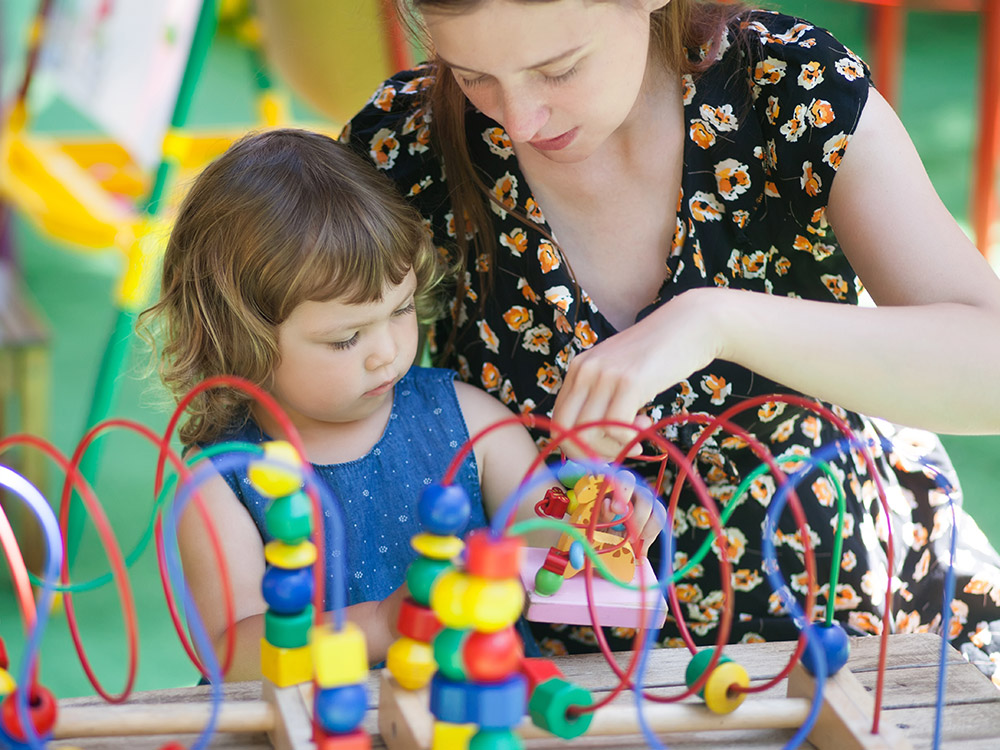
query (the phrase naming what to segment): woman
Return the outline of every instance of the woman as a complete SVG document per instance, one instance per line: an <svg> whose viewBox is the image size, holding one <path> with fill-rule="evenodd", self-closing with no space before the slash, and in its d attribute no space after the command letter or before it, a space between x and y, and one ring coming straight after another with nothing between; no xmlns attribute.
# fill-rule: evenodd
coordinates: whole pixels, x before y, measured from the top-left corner
<svg viewBox="0 0 1000 750"><path fill-rule="evenodd" d="M805 394L832 405L865 437L895 430L862 414L916 427L960 433L1000 432L1000 337L980 333L1000 330L1000 282L937 198L903 126L869 81L866 65L826 32L798 19L724 3L683 0L411 0L434 55L432 64L385 82L343 135L375 161L420 210L441 249L463 265L450 316L437 325L432 341L442 359L516 409L547 413L566 426L605 418L644 425L676 412L718 414L752 396L778 392ZM951 520L926 461L950 477L951 468L933 436L909 428L889 436L918 460L874 451L894 516L896 594L891 626L898 630L941 629L940 606ZM849 509L835 598L838 618L853 632L878 632L883 626L886 524L869 471L847 450L832 460ZM727 546L736 586L733 640L794 638L794 629L764 580L759 540L762 520L775 484L762 476L727 523ZM990 672L983 634L1000 618L1000 560L970 519L960 515L962 562L947 635ZM770 402L736 418L778 456L809 454L840 437L832 426L800 408ZM698 457L714 496L723 501L759 462L744 444L720 435L708 441ZM694 569L679 588L691 629L702 642L714 641L723 599L714 565ZM823 581L829 580L835 506L830 480L816 471L799 485ZM706 532L694 498L682 495L674 526L678 562L695 550ZM800 571L801 542L790 520L778 540L779 564ZM584 649L593 633L567 630L541 638L551 651ZM586 435L601 453L614 456L633 434L609 428ZM693 437L683 429L666 433L687 448ZM857 305L862 284L878 307Z"/></svg>

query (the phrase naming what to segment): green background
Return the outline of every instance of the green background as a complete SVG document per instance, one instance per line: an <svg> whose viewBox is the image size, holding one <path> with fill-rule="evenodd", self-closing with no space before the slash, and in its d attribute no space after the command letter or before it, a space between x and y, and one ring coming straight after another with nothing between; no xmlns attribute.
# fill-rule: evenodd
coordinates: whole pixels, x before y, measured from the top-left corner
<svg viewBox="0 0 1000 750"><path fill-rule="evenodd" d="M111 296L123 263L115 252L81 253L53 243L16 218L13 234L25 284L51 325L53 381L49 440L70 454L81 436L100 357L113 319ZM903 87L898 109L946 206L966 226L976 95L978 28L973 15L912 13L908 29ZM102 468L96 488L124 549L131 549L150 520L154 450L136 438L115 434L103 442ZM139 613L140 655L137 689L149 689L192 684L197 678L171 627L152 549L131 570L130 578ZM225 126L237 131L254 124L254 84L246 53L230 38L216 39L192 106L191 125L198 128ZM74 598L83 642L98 678L109 692L119 692L124 682L127 652L116 590L110 586ZM995 544L1000 543L1000 513L996 508L1000 437L944 437L965 487L966 503ZM154 377L147 376L148 353L138 348L121 380L117 415L136 420L160 432L165 426L169 410L167 398ZM42 679L60 698L93 693L69 638L65 617L55 615L42 643ZM866 52L864 13L857 5L826 0L783 0L769 4L826 27L863 56ZM21 70L27 26L36 4L31 0L4 0L0 5L4 69L2 92L9 96ZM23 638L16 602L6 581L0 587L0 631L17 669ZM107 571L107 561L95 532L87 527L73 579L84 580ZM58 101L37 117L38 130L85 131L88 124ZM295 111L306 122L321 122L320 118L298 102ZM62 479L53 474L50 487Z"/></svg>

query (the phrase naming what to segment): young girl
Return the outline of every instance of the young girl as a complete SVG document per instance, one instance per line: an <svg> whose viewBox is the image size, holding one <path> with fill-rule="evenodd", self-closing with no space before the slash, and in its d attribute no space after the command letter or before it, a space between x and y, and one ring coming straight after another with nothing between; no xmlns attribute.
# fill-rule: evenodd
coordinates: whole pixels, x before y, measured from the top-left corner
<svg viewBox="0 0 1000 750"><path fill-rule="evenodd" d="M454 381L452 371L412 367L419 346L418 321L431 315L430 290L438 277L436 253L416 214L371 165L328 137L298 130L277 130L244 137L197 178L181 209L164 258L161 300L147 312L162 325L162 378L178 398L206 377L222 374L242 376L269 391L301 434L309 462L342 503L348 549L334 551L327 536L328 563L345 562L349 581L348 617L366 630L370 661L380 662L394 638L397 607L405 595L404 574L415 554L408 541L418 531L415 503L424 485L440 480L458 448L482 427L510 416L505 407L482 390ZM264 499L248 485L245 470L227 472L202 488L211 517L221 536L236 603L236 657L226 679L260 678L259 646L266 607L260 588L265 566ZM480 526L517 485L537 451L525 428L514 425L491 433L464 462L456 478L472 499L471 527ZM226 389L207 392L195 401L179 434L185 446L204 446L230 440L257 442L283 436L273 418L242 393ZM181 555L191 592L217 651L225 647L227 632L220 578L201 517L188 506L178 530Z"/></svg>

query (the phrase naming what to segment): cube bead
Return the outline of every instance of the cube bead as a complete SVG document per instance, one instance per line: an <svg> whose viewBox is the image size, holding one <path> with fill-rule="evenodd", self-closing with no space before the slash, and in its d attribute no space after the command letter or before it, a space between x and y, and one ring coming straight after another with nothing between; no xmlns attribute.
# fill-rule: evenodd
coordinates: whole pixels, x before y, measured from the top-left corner
<svg viewBox="0 0 1000 750"><path fill-rule="evenodd" d="M336 630L332 625L324 624L312 628L310 641L317 684L320 688L332 688L350 684L361 683L367 679L369 669L366 640L363 631L353 622L347 621L342 629Z"/></svg>
<svg viewBox="0 0 1000 750"><path fill-rule="evenodd" d="M471 575L497 580L518 578L520 573L523 539L518 536L494 536L488 529L481 529L470 533L467 538L467 570Z"/></svg>
<svg viewBox="0 0 1000 750"><path fill-rule="evenodd" d="M266 638L261 638L261 664L263 677L269 680L278 687L286 687L311 681L313 674L313 667L310 649L308 646L297 648L281 648L268 643Z"/></svg>
<svg viewBox="0 0 1000 750"><path fill-rule="evenodd" d="M467 750L470 738L476 733L478 728L475 724L456 724L440 721L434 721L430 750Z"/></svg>

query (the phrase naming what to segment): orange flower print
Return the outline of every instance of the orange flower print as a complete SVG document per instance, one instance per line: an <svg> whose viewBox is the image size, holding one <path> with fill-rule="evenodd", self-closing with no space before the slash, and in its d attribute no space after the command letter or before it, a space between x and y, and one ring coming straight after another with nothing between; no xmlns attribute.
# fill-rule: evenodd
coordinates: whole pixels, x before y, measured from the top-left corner
<svg viewBox="0 0 1000 750"><path fill-rule="evenodd" d="M539 206L533 197L529 197L525 203L525 207L528 218L537 224L541 224L545 222L545 219Z"/></svg>
<svg viewBox="0 0 1000 750"><path fill-rule="evenodd" d="M767 101L767 105L765 110L765 114L769 123L773 125L777 124L778 119L780 116L780 108L779 99L774 96L770 96Z"/></svg>
<svg viewBox="0 0 1000 750"><path fill-rule="evenodd" d="M693 603L699 601L703 598L703 594L700 588L697 584L685 583L681 583L676 586L677 594L679 601L686 603Z"/></svg>
<svg viewBox="0 0 1000 750"><path fill-rule="evenodd" d="M528 240L527 235L524 229L520 227L515 227L509 234L505 232L500 234L500 245L510 250L512 255L520 258L527 248Z"/></svg>
<svg viewBox="0 0 1000 750"><path fill-rule="evenodd" d="M835 247L825 243L817 242L812 244L812 254L815 259L821 261L831 256L835 251Z"/></svg>
<svg viewBox="0 0 1000 750"><path fill-rule="evenodd" d="M988 572L979 573L975 574L969 582L963 588L963 592L978 595L986 595L996 604L1000 604L1000 581L996 577L996 569L994 568L992 573Z"/></svg>
<svg viewBox="0 0 1000 750"><path fill-rule="evenodd" d="M844 154L851 137L842 132L830 138L824 143L823 150L824 151L823 162L829 164L833 169L838 170Z"/></svg>
<svg viewBox="0 0 1000 750"><path fill-rule="evenodd" d="M744 644L755 644L762 643L766 642L764 638L760 634L751 632L746 632L740 640L739 643Z"/></svg>
<svg viewBox="0 0 1000 750"><path fill-rule="evenodd" d="M532 325L533 319L532 312L523 306L516 305L509 308L502 316L509 329L516 332L522 331Z"/></svg>
<svg viewBox="0 0 1000 750"><path fill-rule="evenodd" d="M820 279L826 287L836 299L842 301L846 299L848 289L848 285L841 275L823 274Z"/></svg>
<svg viewBox="0 0 1000 750"><path fill-rule="evenodd" d="M429 176L426 176L419 182L412 185L407 195L410 197L416 196L422 192L433 183L433 179ZM429 222L425 222L425 229L429 227Z"/></svg>
<svg viewBox="0 0 1000 750"><path fill-rule="evenodd" d="M689 136L692 141L702 149L707 149L714 145L717 139L716 133L709 124L702 120L698 119L693 119L689 129Z"/></svg>
<svg viewBox="0 0 1000 750"><path fill-rule="evenodd" d="M792 116L786 123L782 125L779 131L785 137L788 142L796 142L806 130L806 114L808 110L805 105L801 104L796 106Z"/></svg>
<svg viewBox="0 0 1000 750"><path fill-rule="evenodd" d="M554 246L546 240L540 240L538 247L537 256L543 273L548 273L560 267L561 263L559 256Z"/></svg>
<svg viewBox="0 0 1000 750"><path fill-rule="evenodd" d="M689 206L693 219L699 222L720 221L725 210L723 206L713 194L706 193L702 191L696 191L689 201Z"/></svg>
<svg viewBox="0 0 1000 750"><path fill-rule="evenodd" d="M516 396L514 392L512 383L507 378L502 383L499 396L502 403L508 406L516 402Z"/></svg>
<svg viewBox="0 0 1000 750"><path fill-rule="evenodd" d="M729 280L724 274L720 272L713 277L713 281L716 286L722 288L726 288L730 286Z"/></svg>
<svg viewBox="0 0 1000 750"><path fill-rule="evenodd" d="M834 488L830 481L827 477L823 476L818 478L812 483L811 488L813 494L819 504L825 507L832 507L836 499L836 493Z"/></svg>
<svg viewBox="0 0 1000 750"><path fill-rule="evenodd" d="M423 76L417 77L407 82L401 89L401 93L408 94L418 93L426 89L434 83L435 78L432 74Z"/></svg>
<svg viewBox="0 0 1000 750"><path fill-rule="evenodd" d="M481 381L483 388L489 391L493 391L498 388L500 380L500 374L498 368L493 364L488 362L483 364L481 375Z"/></svg>
<svg viewBox="0 0 1000 750"><path fill-rule="evenodd" d="M849 550L843 553L840 566L842 570L849 572L854 570L857 565L857 555L852 551Z"/></svg>
<svg viewBox="0 0 1000 750"><path fill-rule="evenodd" d="M526 350L539 353L547 356L550 352L550 342L553 334L550 328L544 325L540 325L526 331L522 340L522 347Z"/></svg>
<svg viewBox="0 0 1000 750"><path fill-rule="evenodd" d="M767 258L766 254L762 251L757 250L752 253L742 255L740 259L741 268L741 272L744 278L761 278L765 275Z"/></svg>
<svg viewBox="0 0 1000 750"><path fill-rule="evenodd" d="M487 349L495 354L498 353L499 339L485 320L481 320L476 322L479 329L480 338L485 344Z"/></svg>
<svg viewBox="0 0 1000 750"><path fill-rule="evenodd" d="M557 285L546 290L544 294L546 301L550 303L565 315L569 310L572 304L572 296L569 289L564 285Z"/></svg>
<svg viewBox="0 0 1000 750"><path fill-rule="evenodd" d="M554 638L544 638L539 641L540 649L545 656L553 657L558 656L564 656L568 655L568 650L563 642Z"/></svg>
<svg viewBox="0 0 1000 750"><path fill-rule="evenodd" d="M781 596L778 592L773 592L769 595L768 602L768 613L775 616L788 614L788 610L784 604Z"/></svg>
<svg viewBox="0 0 1000 750"><path fill-rule="evenodd" d="M558 369L548 363L537 369L536 375L538 387L550 394L557 393L562 383L562 376Z"/></svg>
<svg viewBox="0 0 1000 750"><path fill-rule="evenodd" d="M727 382L725 378L711 374L702 377L701 386L703 391L711 396L711 403L714 405L722 405L731 393L732 388L732 384Z"/></svg>
<svg viewBox="0 0 1000 750"><path fill-rule="evenodd" d="M810 122L814 127L821 128L825 127L835 120L835 114L831 105L828 101L820 99L815 99L809 104L808 117Z"/></svg>
<svg viewBox="0 0 1000 750"><path fill-rule="evenodd" d="M484 273L489 271L490 265L489 255L482 253L476 256L475 268L478 273Z"/></svg>
<svg viewBox="0 0 1000 750"><path fill-rule="evenodd" d="M745 228L749 221L750 215L748 211L740 209L733 212L731 217L735 225L740 228Z"/></svg>
<svg viewBox="0 0 1000 750"><path fill-rule="evenodd" d="M780 193L775 182L769 180L765 182L765 187L764 191L766 197L780 198Z"/></svg>
<svg viewBox="0 0 1000 750"><path fill-rule="evenodd" d="M485 130L482 135L483 140L487 143L491 152L496 155L505 160L513 155L512 142L504 130L499 127L492 127Z"/></svg>
<svg viewBox="0 0 1000 750"><path fill-rule="evenodd" d="M385 170L391 169L394 165L399 152L400 145L395 132L387 128L382 128L374 134L369 144L369 153L377 168Z"/></svg>
<svg viewBox="0 0 1000 750"><path fill-rule="evenodd" d="M446 224L446 230L449 237L457 237L457 231L454 213L449 211L445 216ZM470 219L466 213L465 218L465 236L467 240L471 240L474 235L474 229Z"/></svg>
<svg viewBox="0 0 1000 750"><path fill-rule="evenodd" d="M757 63L754 70L753 77L754 82L759 85L772 85L778 83L786 75L787 69L787 63L769 56L764 60Z"/></svg>
<svg viewBox="0 0 1000 750"><path fill-rule="evenodd" d="M512 210L516 207L518 192L518 181L516 177L507 172L504 175L496 180L491 192L492 198L490 205L492 210L502 219L506 218L508 210Z"/></svg>
<svg viewBox="0 0 1000 750"><path fill-rule="evenodd" d="M807 90L811 90L821 83L824 79L823 75L825 68L816 61L811 61L802 65L798 79L798 84Z"/></svg>
<svg viewBox="0 0 1000 750"><path fill-rule="evenodd" d="M794 428L799 416L797 415L780 423L770 437L771 443L784 443L790 438L794 431Z"/></svg>
<svg viewBox="0 0 1000 750"><path fill-rule="evenodd" d="M372 104L377 108L386 112L390 111L392 103L395 97L396 91L394 87L390 84L383 84L373 95L371 99Z"/></svg>
<svg viewBox="0 0 1000 750"><path fill-rule="evenodd" d="M674 570L677 571L687 567L689 559L686 553L680 552L675 552L674 557ZM703 577L704 573L704 566L697 564L692 566L683 576L687 579L695 579Z"/></svg>
<svg viewBox="0 0 1000 750"><path fill-rule="evenodd" d="M948 639L951 640L961 634L964 626L967 622L969 609L968 604L958 599L953 599L951 605L952 616L950 620L948 635Z"/></svg>
<svg viewBox="0 0 1000 750"><path fill-rule="evenodd" d="M807 195L814 197L818 195L822 189L822 181L820 176L814 172L812 163L806 160L803 165L803 172L800 181L801 187Z"/></svg>
<svg viewBox="0 0 1000 750"><path fill-rule="evenodd" d="M768 506L775 490L775 482L773 477L765 474L754 479L749 490L751 496L764 507Z"/></svg>
<svg viewBox="0 0 1000 750"><path fill-rule="evenodd" d="M461 379L467 381L471 380L471 369L469 364L467 358L461 355L458 355L458 366L457 370Z"/></svg>
<svg viewBox="0 0 1000 750"><path fill-rule="evenodd" d="M748 190L751 184L748 167L737 160L731 158L715 164L715 176L720 195L724 200L731 201Z"/></svg>
<svg viewBox="0 0 1000 750"><path fill-rule="evenodd" d="M525 278L521 277L518 281L517 287L521 292L522 296L529 302L537 302L540 298L539 296L528 283Z"/></svg>
<svg viewBox="0 0 1000 750"><path fill-rule="evenodd" d="M576 352L572 345L568 343L555 355L555 364L564 371L568 369L570 363L575 356Z"/></svg>
<svg viewBox="0 0 1000 750"><path fill-rule="evenodd" d="M923 524L915 523L912 530L912 538L910 544L911 548L915 549L919 549L927 545L929 535L928 530Z"/></svg>
<svg viewBox="0 0 1000 750"><path fill-rule="evenodd" d="M727 132L736 130L739 125L738 119L733 112L733 107L730 103L717 107L713 107L707 104L702 104L699 110L702 119L718 132Z"/></svg>
<svg viewBox="0 0 1000 750"><path fill-rule="evenodd" d="M834 609L838 611L857 609L862 604L862 598L851 585L846 584L842 584L837 586L834 604Z"/></svg>
<svg viewBox="0 0 1000 750"><path fill-rule="evenodd" d="M701 529L707 529L711 528L710 516L707 510L701 504L690 508L687 514L690 524L696 528Z"/></svg>
<svg viewBox="0 0 1000 750"><path fill-rule="evenodd" d="M586 321L578 321L575 327L574 334L575 341L581 349L588 349L597 343L597 336L590 324Z"/></svg>
<svg viewBox="0 0 1000 750"><path fill-rule="evenodd" d="M683 103L685 106L691 103L696 92L696 88L692 74L684 74L681 79L683 92Z"/></svg>
<svg viewBox="0 0 1000 750"><path fill-rule="evenodd" d="M848 624L852 627L863 632L873 635L879 635L882 631L882 624L880 618L872 613L868 612L851 612L848 616Z"/></svg>
<svg viewBox="0 0 1000 750"><path fill-rule="evenodd" d="M769 401L762 404L758 409L757 415L760 420L764 422L769 422L782 414L786 408L786 404L782 402Z"/></svg>
<svg viewBox="0 0 1000 750"><path fill-rule="evenodd" d="M793 241L793 249L801 251L810 252L812 251L812 244L809 239L801 235L796 235Z"/></svg>
<svg viewBox="0 0 1000 750"><path fill-rule="evenodd" d="M807 46L800 41L805 33L813 29L813 26L801 22L795 24L786 32L774 35L773 40L779 43L788 44L798 43L801 46Z"/></svg>
<svg viewBox="0 0 1000 750"><path fill-rule="evenodd" d="M781 256L775 261L774 266L775 270L778 276L786 276L792 266L788 258L784 256Z"/></svg>
<svg viewBox="0 0 1000 750"><path fill-rule="evenodd" d="M812 441L815 447L819 447L821 443L821 437L822 423L820 419L815 416L811 415L805 417L802 421L800 429L803 435Z"/></svg>
<svg viewBox="0 0 1000 750"><path fill-rule="evenodd" d="M751 591L763 582L763 578L758 571L750 569L740 569L733 572L732 577L733 586L736 590L743 591Z"/></svg>
<svg viewBox="0 0 1000 750"><path fill-rule="evenodd" d="M561 313L557 311L554 316L554 322L557 330L562 333L567 334L572 332L572 327L567 317Z"/></svg>
<svg viewBox="0 0 1000 750"><path fill-rule="evenodd" d="M430 127L425 125L419 129L415 138L408 144L408 152L412 155L423 153L429 150L430 146Z"/></svg>
<svg viewBox="0 0 1000 750"><path fill-rule="evenodd" d="M857 80L865 76L863 65L857 59L847 58L846 57L839 60L835 63L835 68L839 74L849 81Z"/></svg>

